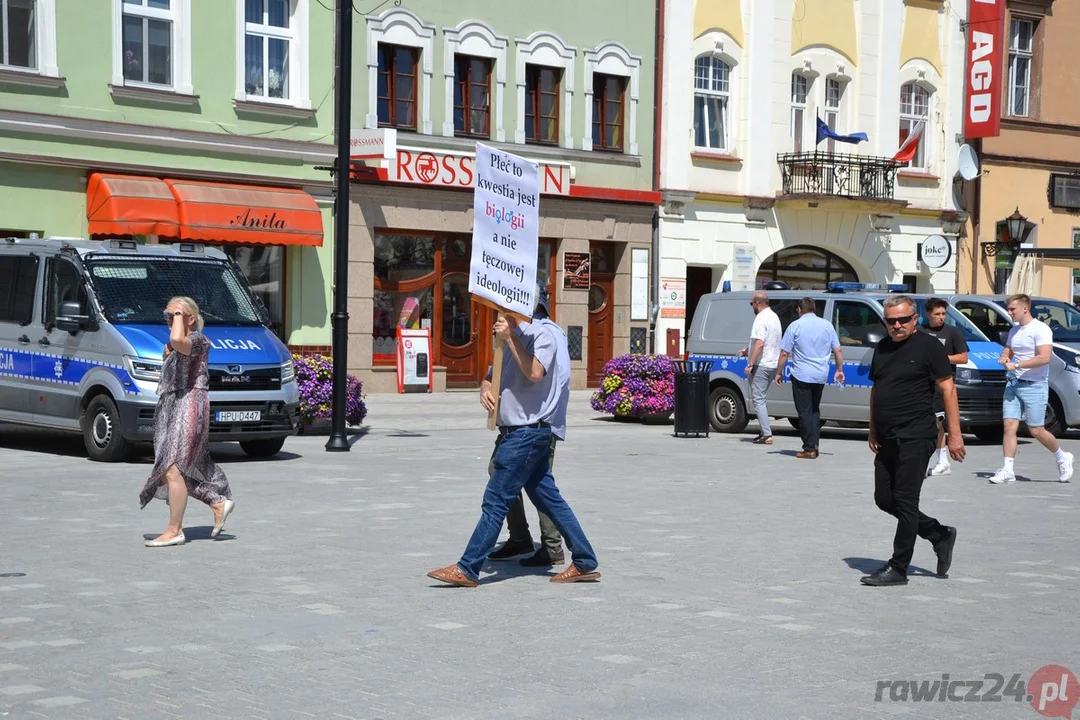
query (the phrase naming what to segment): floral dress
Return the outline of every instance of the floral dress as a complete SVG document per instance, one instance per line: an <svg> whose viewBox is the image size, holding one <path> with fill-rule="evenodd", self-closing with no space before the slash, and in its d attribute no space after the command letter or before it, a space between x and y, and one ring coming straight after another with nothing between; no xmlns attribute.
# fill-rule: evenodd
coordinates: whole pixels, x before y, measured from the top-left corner
<svg viewBox="0 0 1080 720"><path fill-rule="evenodd" d="M208 363L210 342L201 332L193 332L187 337L193 345L189 356L173 350L164 361L158 388L159 401L156 409L154 438L155 462L153 470L140 495L141 507L145 507L154 497L167 500L169 491L163 480L168 469L175 465L185 479L189 496L212 506L232 496L226 475L211 459L208 446L210 413Z"/></svg>

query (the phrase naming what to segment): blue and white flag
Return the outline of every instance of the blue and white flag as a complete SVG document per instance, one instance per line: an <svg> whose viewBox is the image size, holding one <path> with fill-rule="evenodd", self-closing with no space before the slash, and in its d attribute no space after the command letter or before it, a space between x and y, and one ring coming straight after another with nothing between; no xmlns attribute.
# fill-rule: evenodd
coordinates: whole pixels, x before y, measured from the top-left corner
<svg viewBox="0 0 1080 720"><path fill-rule="evenodd" d="M828 138L841 142L853 144L858 144L859 142L868 141L868 137L866 133L862 132L853 133L848 135L841 135L833 130L818 115L817 120L817 125L816 144L820 144L824 140Z"/></svg>

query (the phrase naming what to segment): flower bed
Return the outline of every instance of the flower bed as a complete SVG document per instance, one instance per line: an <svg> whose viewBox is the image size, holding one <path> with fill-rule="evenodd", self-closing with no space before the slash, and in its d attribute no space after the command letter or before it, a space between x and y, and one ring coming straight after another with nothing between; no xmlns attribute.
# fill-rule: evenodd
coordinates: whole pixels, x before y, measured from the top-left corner
<svg viewBox="0 0 1080 720"><path fill-rule="evenodd" d="M318 420L332 418L333 382L333 362L331 357L324 355L300 355L294 354L292 358L295 370L299 396L299 419L301 431L311 426ZM347 375L346 394L346 423L351 426L356 426L362 423L367 414L367 408L363 398L362 383L354 375Z"/></svg>
<svg viewBox="0 0 1080 720"><path fill-rule="evenodd" d="M591 398L591 407L596 411L620 417L642 418L670 414L674 408L674 365L667 355L627 354L609 360L603 368L604 376L599 389Z"/></svg>

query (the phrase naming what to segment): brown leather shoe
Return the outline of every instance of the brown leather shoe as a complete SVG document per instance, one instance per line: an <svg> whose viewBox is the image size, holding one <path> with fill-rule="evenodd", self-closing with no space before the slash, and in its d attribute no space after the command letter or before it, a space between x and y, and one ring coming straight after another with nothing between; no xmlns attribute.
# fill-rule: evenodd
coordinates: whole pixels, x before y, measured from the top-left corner
<svg viewBox="0 0 1080 720"><path fill-rule="evenodd" d="M586 572L581 571L575 564L571 563L567 569L551 578L549 582L556 583L570 583L586 581L598 581L602 575L598 571Z"/></svg>
<svg viewBox="0 0 1080 720"><path fill-rule="evenodd" d="M475 587L479 584L464 574L456 564L426 573L428 577L448 584L463 587Z"/></svg>
<svg viewBox="0 0 1080 720"><path fill-rule="evenodd" d="M797 453L794 457L801 459L817 459L819 454L817 450L812 450L808 451L804 450Z"/></svg>

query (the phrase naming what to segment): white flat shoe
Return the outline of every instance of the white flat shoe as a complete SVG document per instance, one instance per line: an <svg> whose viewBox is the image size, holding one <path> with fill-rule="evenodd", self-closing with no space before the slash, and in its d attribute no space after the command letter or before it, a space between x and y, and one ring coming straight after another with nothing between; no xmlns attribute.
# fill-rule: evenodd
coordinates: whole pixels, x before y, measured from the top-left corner
<svg viewBox="0 0 1080 720"><path fill-rule="evenodd" d="M235 503L231 500L227 499L225 501L220 520L215 525L210 535L211 539L218 536L224 527L227 517L232 513L235 507Z"/></svg>
<svg viewBox="0 0 1080 720"><path fill-rule="evenodd" d="M186 539L183 533L182 533L168 540L163 541L149 540L144 543L146 547L154 548L155 547L161 547L176 546L185 544Z"/></svg>

